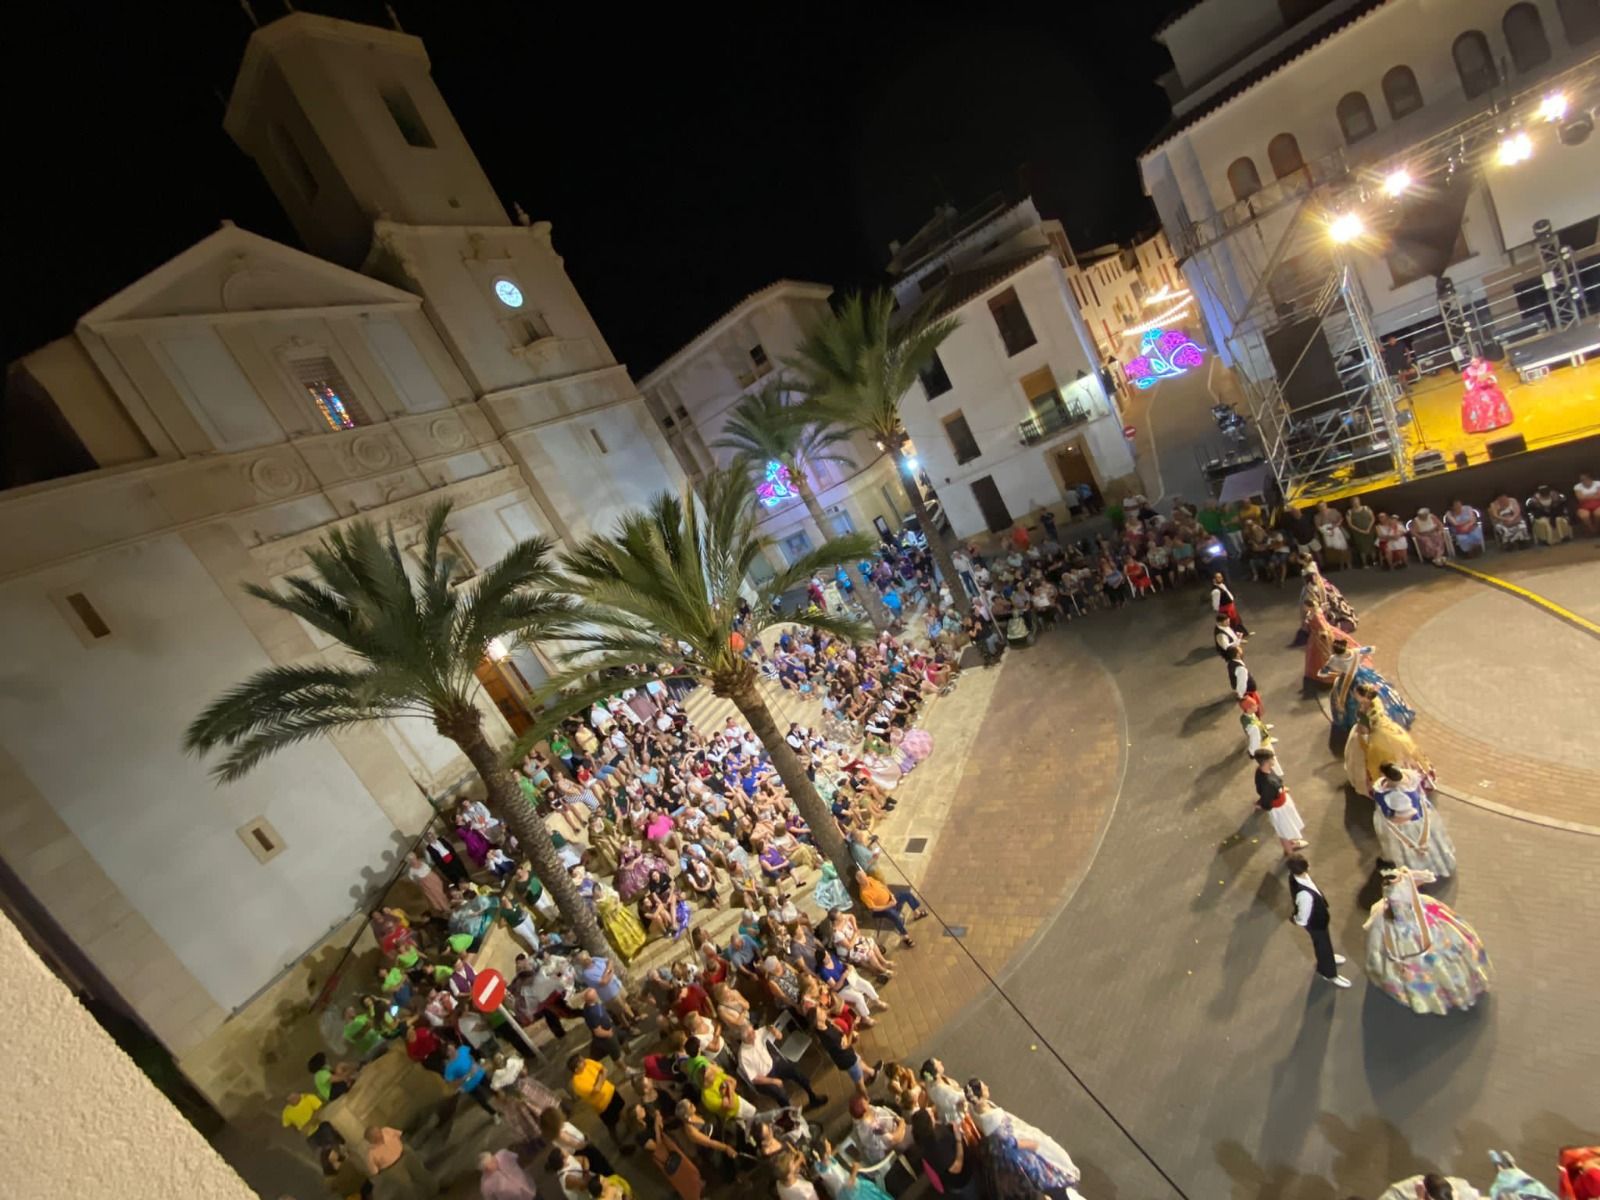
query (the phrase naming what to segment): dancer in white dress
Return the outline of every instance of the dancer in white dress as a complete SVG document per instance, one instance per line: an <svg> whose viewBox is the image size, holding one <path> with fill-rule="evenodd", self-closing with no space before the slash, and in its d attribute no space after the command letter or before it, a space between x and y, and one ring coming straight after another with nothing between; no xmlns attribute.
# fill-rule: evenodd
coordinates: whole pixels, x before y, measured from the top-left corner
<svg viewBox="0 0 1600 1200"><path fill-rule="evenodd" d="M1391 762L1383 764L1371 788L1375 806L1374 825L1383 858L1414 870L1426 871L1441 879L1454 875L1456 868L1456 854L1447 826L1428 793L1424 776L1419 771L1403 768Z"/></svg>
<svg viewBox="0 0 1600 1200"><path fill-rule="evenodd" d="M1367 931L1366 967L1372 983L1418 1014L1444 1015L1454 1009L1469 1009L1489 988L1489 958L1478 934L1441 901L1421 894L1417 888L1436 879L1430 872L1391 867L1384 870L1384 895L1373 907L1364 927Z"/></svg>

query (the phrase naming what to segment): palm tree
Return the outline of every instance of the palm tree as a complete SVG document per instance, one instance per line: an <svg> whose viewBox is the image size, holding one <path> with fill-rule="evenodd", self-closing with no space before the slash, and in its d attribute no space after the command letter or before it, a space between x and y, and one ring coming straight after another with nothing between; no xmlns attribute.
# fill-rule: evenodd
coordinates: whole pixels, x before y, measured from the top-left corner
<svg viewBox="0 0 1600 1200"><path fill-rule="evenodd" d="M634 683L684 670L719 696L730 698L766 750L819 847L846 879L852 877L853 865L831 810L821 800L758 689L759 671L733 644L742 587L763 547L747 476L735 469L711 472L696 495L659 494L647 509L628 512L609 536L593 535L560 560L572 590L582 603L585 625L566 634L568 668L546 686L547 712L525 741L542 736L544 727L627 686L617 675L628 670ZM814 573L863 556L873 543L867 534L847 534L811 550L752 591L751 613L740 632L749 640L780 620L772 603ZM860 637L867 626L847 618L823 614L805 618L813 626L846 638Z"/></svg>
<svg viewBox="0 0 1600 1200"><path fill-rule="evenodd" d="M413 584L391 528L383 536L365 519L333 532L308 554L316 578L290 577L286 595L258 585L246 585L246 592L335 639L351 657L349 665L318 664L266 667L215 699L189 726L183 744L195 755L226 748L211 773L220 784L239 780L270 755L295 744L371 722L402 717L422 717L458 745L484 782L490 806L505 821L584 947L596 955L610 955L590 906L580 897L554 847L547 826L523 796L500 751L489 740L474 696L479 686L475 673L492 643L508 647L544 637L559 637L575 609L571 599L552 590L551 542L542 538L521 541L471 583L451 586L459 561L441 545L451 506L443 502L429 509L419 550L420 572Z"/></svg>
<svg viewBox="0 0 1600 1200"><path fill-rule="evenodd" d="M836 533L821 505L807 471L824 462L854 467L854 462L838 448L849 441L850 435L807 406L789 403L784 396L791 388L780 376L740 401L724 426L723 436L712 443L713 448L732 450L735 463L756 479L764 476L770 463L777 462L786 469L791 483L824 542ZM857 593L874 626L883 623L877 608L871 601L868 582L860 570L858 561L847 565Z"/></svg>
<svg viewBox="0 0 1600 1200"><path fill-rule="evenodd" d="M961 613L967 615L971 604L952 562L949 546L930 520L922 492L904 453L905 432L900 413L900 403L920 374L934 359L937 348L959 324L956 317L937 317L937 294L900 321L894 321L894 298L881 289L866 297L854 292L806 335L789 364L800 372L817 420L866 432L891 453L908 500Z"/></svg>

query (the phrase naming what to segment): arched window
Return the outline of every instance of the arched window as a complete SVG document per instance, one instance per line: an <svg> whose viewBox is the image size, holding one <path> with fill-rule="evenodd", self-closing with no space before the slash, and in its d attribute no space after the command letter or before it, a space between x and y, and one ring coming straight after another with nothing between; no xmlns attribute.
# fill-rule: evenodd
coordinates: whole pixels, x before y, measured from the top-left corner
<svg viewBox="0 0 1600 1200"><path fill-rule="evenodd" d="M1512 5L1503 16L1502 26L1514 67L1519 73L1528 71L1548 61L1551 56L1551 49L1538 11L1532 3L1523 2Z"/></svg>
<svg viewBox="0 0 1600 1200"><path fill-rule="evenodd" d="M1374 132L1376 127L1372 112L1364 93L1354 90L1342 97L1336 107L1336 113L1346 144L1353 144Z"/></svg>
<svg viewBox="0 0 1600 1200"><path fill-rule="evenodd" d="M1600 3L1595 0L1557 0L1557 8L1569 43L1576 45L1600 36Z"/></svg>
<svg viewBox="0 0 1600 1200"><path fill-rule="evenodd" d="M1498 80L1488 40L1481 31L1470 30L1457 37L1452 48L1452 54L1465 95L1470 99L1484 94L1494 87Z"/></svg>
<svg viewBox="0 0 1600 1200"><path fill-rule="evenodd" d="M1256 166L1250 156L1244 156L1233 161L1227 169L1227 178L1235 200L1243 200L1261 189L1261 181Z"/></svg>
<svg viewBox="0 0 1600 1200"><path fill-rule="evenodd" d="M1422 107L1423 101L1414 72L1407 65L1398 65L1389 70L1383 77L1381 86L1391 118L1397 120Z"/></svg>
<svg viewBox="0 0 1600 1200"><path fill-rule="evenodd" d="M1268 145L1269 162L1276 178L1282 179L1300 170L1304 164L1295 136L1290 133L1280 133L1271 140Z"/></svg>

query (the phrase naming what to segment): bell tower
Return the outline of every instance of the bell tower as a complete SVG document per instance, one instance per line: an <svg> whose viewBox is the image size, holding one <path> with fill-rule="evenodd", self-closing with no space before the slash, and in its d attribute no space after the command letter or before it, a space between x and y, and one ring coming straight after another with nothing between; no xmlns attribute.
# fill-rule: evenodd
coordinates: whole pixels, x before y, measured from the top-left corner
<svg viewBox="0 0 1600 1200"><path fill-rule="evenodd" d="M225 130L257 164L310 251L354 269L364 264L378 217L413 226L507 226L510 222L495 192L433 80L422 40L407 34L308 13L294 13L257 30L249 40L224 119Z"/></svg>

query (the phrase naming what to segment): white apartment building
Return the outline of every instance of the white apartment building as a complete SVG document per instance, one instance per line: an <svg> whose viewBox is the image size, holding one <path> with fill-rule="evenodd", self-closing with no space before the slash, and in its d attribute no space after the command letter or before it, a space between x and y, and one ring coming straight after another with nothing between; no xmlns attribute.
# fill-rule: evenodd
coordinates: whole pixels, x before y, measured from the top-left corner
<svg viewBox="0 0 1600 1200"><path fill-rule="evenodd" d="M1119 366L1139 354L1139 337L1152 322L1182 324L1192 319L1193 309L1183 275L1163 230L1127 246L1108 245L1077 253L1067 246L1066 270L1069 286L1098 351L1101 363L1111 368L1110 374L1120 392L1128 383ZM1045 222L1046 227L1058 226L1058 222Z"/></svg>
<svg viewBox="0 0 1600 1200"><path fill-rule="evenodd" d="M739 400L775 380L812 325L828 313L831 286L782 279L746 297L666 361L641 379L639 388L651 413L689 478L698 483L708 471L729 465L733 453L714 447ZM863 434L838 449L852 464L811 463L808 473L820 505L833 523L832 530L817 531L800 500L791 497L763 503L761 530L783 561L765 564L769 572L783 566L836 533L898 527L906 500L894 476L893 460Z"/></svg>
<svg viewBox="0 0 1600 1200"><path fill-rule="evenodd" d="M1226 339L1263 273L1292 274L1294 263L1273 259L1293 218L1297 198L1319 185L1361 186L1372 192L1420 146L1442 164L1453 151L1443 133L1497 107L1521 124L1546 88L1572 85L1564 127L1540 130L1532 160L1503 168L1478 164L1450 261L1456 288L1481 296L1503 279L1536 263L1532 223L1547 218L1573 247L1593 246L1600 201L1600 138L1592 137L1595 68L1600 51L1600 4L1587 0L1198 0L1156 33L1176 66L1162 81L1172 99L1172 120L1141 158L1142 179L1205 313L1218 352L1230 357ZM1381 333L1413 325L1436 307L1435 282L1391 246L1361 246L1352 257Z"/></svg>
<svg viewBox="0 0 1600 1200"><path fill-rule="evenodd" d="M463 777L467 763L422 720L312 742L273 757L242 782L219 788L180 747L184 727L219 692L262 667L333 659L327 641L297 620L245 596L244 583L273 586L306 567L305 548L358 515L412 537L434 501L455 501L449 534L471 572L534 534L569 543L684 479L675 457L565 272L547 224L510 220L431 78L425 48L411 35L296 13L253 33L226 113L226 130L258 163L313 254L225 226L84 315L71 334L12 364L6 394L11 428L26 430L25 456L10 455L0 503L0 648L8 671L0 711L0 885L101 999L146 1026L217 1109L233 1111L259 1088L266 1035L238 1032L307 1002L308 953L349 917L431 813L423 797ZM545 665L522 652L480 670L492 726L505 736Z"/></svg>
<svg viewBox="0 0 1600 1200"><path fill-rule="evenodd" d="M924 475L938 495L957 537L1004 528L1042 508L1076 503L1077 485L1085 483L1106 500L1116 500L1136 486L1134 458L1116 403L1102 382L1099 356L1076 302L1062 257L1070 252L1056 222L1043 222L1030 199L1017 203L991 202L964 216L944 209L905 247L892 246L893 289L903 312L937 291L942 313L958 316L959 326L940 348L936 362L902 402L902 416Z"/></svg>

